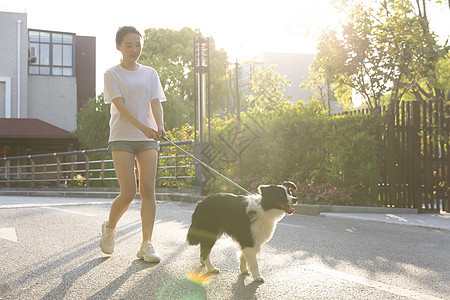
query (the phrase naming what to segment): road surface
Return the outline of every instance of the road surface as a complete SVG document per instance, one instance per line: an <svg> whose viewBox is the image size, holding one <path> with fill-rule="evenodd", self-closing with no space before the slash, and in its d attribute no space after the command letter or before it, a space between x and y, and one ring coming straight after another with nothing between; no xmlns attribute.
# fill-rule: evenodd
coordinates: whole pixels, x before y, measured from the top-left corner
<svg viewBox="0 0 450 300"><path fill-rule="evenodd" d="M229 237L221 238L211 252L212 260L221 271L218 275L205 274L199 263L199 247L186 244L185 237L195 204L180 202L159 202L153 242L162 259L160 264L149 264L137 259L136 254L141 241L139 203L133 203L118 225L116 250L112 256L103 255L99 248L100 228L109 211L109 200L102 204L97 198L93 204L80 199L80 204L65 206L50 206L43 196L34 207L0 208L0 299L237 299L447 299L450 294L450 231L338 218L297 215L286 216L279 224L271 241L263 246L259 259L260 270L266 281L262 284L253 282L250 276L240 275L236 246Z"/></svg>

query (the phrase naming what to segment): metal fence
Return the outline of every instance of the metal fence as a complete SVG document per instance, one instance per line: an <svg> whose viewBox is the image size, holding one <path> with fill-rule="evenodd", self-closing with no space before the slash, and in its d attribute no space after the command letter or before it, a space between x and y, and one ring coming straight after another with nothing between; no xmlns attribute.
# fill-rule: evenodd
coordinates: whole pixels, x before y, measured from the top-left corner
<svg viewBox="0 0 450 300"><path fill-rule="evenodd" d="M58 187L68 187L85 186L114 187L118 186L117 179L110 152L106 149L87 150L57 153L10 157L0 158L0 187ZM195 167L193 159L181 153L168 143L160 143L161 149L158 161L158 170L157 185L161 187L179 187L193 184L195 176ZM195 145L193 140L175 142L178 146L182 146L191 153Z"/></svg>

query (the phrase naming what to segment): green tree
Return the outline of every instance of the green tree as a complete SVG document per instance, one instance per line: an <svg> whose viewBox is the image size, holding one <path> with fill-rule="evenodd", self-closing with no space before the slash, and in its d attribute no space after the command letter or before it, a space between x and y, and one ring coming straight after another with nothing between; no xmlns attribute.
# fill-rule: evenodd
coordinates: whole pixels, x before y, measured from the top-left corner
<svg viewBox="0 0 450 300"><path fill-rule="evenodd" d="M284 95L285 88L291 85L291 80L289 80L284 76L275 71L275 66L271 65L263 65L255 68L255 70L251 80L251 94L244 96L248 107L248 111L252 112L261 113L265 111L279 110L290 104L289 100Z"/></svg>
<svg viewBox="0 0 450 300"><path fill-rule="evenodd" d="M90 98L86 104L86 105L81 108L79 113L77 113L77 128L74 134L79 140L83 149L91 149L106 148L108 143L109 131L110 108L110 104L106 104L104 101L103 94L101 94L96 98Z"/></svg>
<svg viewBox="0 0 450 300"><path fill-rule="evenodd" d="M372 111L378 111L385 98L389 104L389 115L392 115L404 95L412 90L418 92L421 88L420 83L425 78L434 79L438 61L447 57L449 48L447 45L442 46L438 45L436 36L429 28L425 13L426 9L425 1L417 2L418 6L416 10L410 0L379 0L368 7L359 2L355 4L345 1L338 1L350 11L348 21L343 27L341 32L329 30L322 35L319 40L318 52L312 66L312 72L324 75L316 77L328 80L332 83L334 89L340 89L344 86L354 89L362 96L365 103ZM442 92L432 87L437 94Z"/></svg>
<svg viewBox="0 0 450 300"><path fill-rule="evenodd" d="M149 29L145 30L143 50L139 62L152 67L157 70L168 101L164 102L165 120L166 129L181 128L187 123L192 123L194 111L193 98L194 93L193 78L193 40L202 36L199 30L192 30L188 28L184 28L178 31L166 29ZM78 124L75 133L84 148L106 148L109 131L110 105L104 103L102 94L96 98L90 99L77 115ZM227 91L225 76L227 64L227 56L225 50L216 50L214 40L210 37L210 70L211 92L211 108L213 112L225 103Z"/></svg>
<svg viewBox="0 0 450 300"><path fill-rule="evenodd" d="M139 62L153 67L158 73L168 100L164 104L166 128L170 129L183 126L184 124L193 122L194 106L194 77L193 68L194 38L204 38L199 30L193 30L189 28L185 28L178 30L150 28L145 30L143 50ZM211 103L211 110L215 111L224 105L226 101L226 83L225 76L227 64L227 54L223 49L219 50L216 49L214 39L210 37L210 81Z"/></svg>

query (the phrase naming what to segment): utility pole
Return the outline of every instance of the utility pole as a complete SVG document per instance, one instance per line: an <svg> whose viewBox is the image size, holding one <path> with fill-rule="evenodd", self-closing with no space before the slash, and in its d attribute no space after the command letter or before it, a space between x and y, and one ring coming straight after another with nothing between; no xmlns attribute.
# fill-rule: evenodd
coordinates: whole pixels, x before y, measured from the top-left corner
<svg viewBox="0 0 450 300"><path fill-rule="evenodd" d="M194 120L195 150L196 157L202 160L202 154L206 151L207 145L210 141L210 78L209 74L210 70L209 66L210 62L209 55L209 46L210 48L209 38L203 38L194 39L194 60L193 64L194 70L194 94L195 98L194 102L195 122ZM196 165L195 175L196 187L201 189L202 183L202 169L200 165ZM206 119L208 119L208 125L207 127ZM197 129L198 131L198 138L197 135Z"/></svg>
<svg viewBox="0 0 450 300"><path fill-rule="evenodd" d="M239 64L237 60L236 59L235 68L235 81L236 103L236 126L237 131L236 132L237 135L236 140L237 158L236 165L237 163L236 170L236 174L237 178L241 178L241 160L240 149L241 127L241 120L240 116L241 112L240 104L239 85Z"/></svg>
<svg viewBox="0 0 450 300"><path fill-rule="evenodd" d="M330 117L331 113L331 96L330 85L328 77L326 79L327 94L328 110L328 114Z"/></svg>
<svg viewBox="0 0 450 300"><path fill-rule="evenodd" d="M208 124L209 126L210 110L210 103L209 60L209 38L204 39L200 38L198 39L194 39L194 76L195 108L194 106L195 114L195 125L199 132L199 136L198 141L201 143L207 143L207 137L211 136L207 132L208 127L206 125L207 113L208 115Z"/></svg>

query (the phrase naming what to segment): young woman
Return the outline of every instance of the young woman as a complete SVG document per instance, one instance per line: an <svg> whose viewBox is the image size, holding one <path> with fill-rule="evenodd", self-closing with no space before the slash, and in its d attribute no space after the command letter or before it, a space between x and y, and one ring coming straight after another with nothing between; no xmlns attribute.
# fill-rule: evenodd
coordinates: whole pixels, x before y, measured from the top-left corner
<svg viewBox="0 0 450 300"><path fill-rule="evenodd" d="M137 192L135 172L135 159L137 163L139 178L139 191L141 199L141 216L143 241L137 256L145 261L157 263L161 260L151 244L156 209L155 182L159 142L165 134L163 120L163 112L161 104L166 98L157 73L154 69L137 63L142 47L142 36L136 28L129 26L119 28L116 37L116 46L122 55L121 63L107 70L104 75L104 98L106 103L111 103L111 111L109 145L109 149L112 153L116 173L120 187L120 194L112 203L108 220L103 223L100 245L102 251L106 254L112 254L114 249L116 228L117 223L129 207Z"/></svg>

